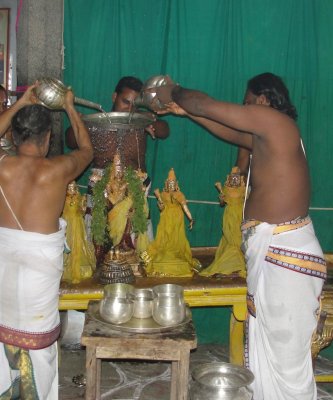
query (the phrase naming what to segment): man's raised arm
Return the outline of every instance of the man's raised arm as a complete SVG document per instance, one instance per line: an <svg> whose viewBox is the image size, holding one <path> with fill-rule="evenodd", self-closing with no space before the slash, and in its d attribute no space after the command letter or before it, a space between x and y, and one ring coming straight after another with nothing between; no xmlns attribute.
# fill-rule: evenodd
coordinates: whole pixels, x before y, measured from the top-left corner
<svg viewBox="0 0 333 400"><path fill-rule="evenodd" d="M68 91L65 97L64 108L66 111L70 120L73 130L78 149L72 152L68 155L71 161L71 166L69 171L67 171L69 175L68 177L70 181L74 179L83 172L85 168L89 165L93 158L93 149L89 134L87 129L80 117L74 106L74 95L72 91Z"/></svg>
<svg viewBox="0 0 333 400"><path fill-rule="evenodd" d="M0 137L6 132L10 125L13 117L20 109L28 105L30 105L36 102L36 98L33 92L33 90L36 86L36 84L34 84L29 87L19 100L18 100L10 107L1 113L0 118Z"/></svg>

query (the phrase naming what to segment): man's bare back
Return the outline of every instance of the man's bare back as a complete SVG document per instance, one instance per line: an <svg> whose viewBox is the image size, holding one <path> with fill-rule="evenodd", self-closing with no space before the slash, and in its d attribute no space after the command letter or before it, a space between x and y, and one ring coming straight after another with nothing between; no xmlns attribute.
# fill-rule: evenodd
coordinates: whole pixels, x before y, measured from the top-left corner
<svg viewBox="0 0 333 400"><path fill-rule="evenodd" d="M88 165L92 159L93 152L88 133L73 105L73 94L69 91L66 97L64 107L70 119L79 145L79 149L67 155L63 155L47 159L46 156L49 148L50 130L40 139L33 133L28 140L24 139L17 145L17 156L5 156L0 163L0 183L4 196L0 193L0 227L15 229L20 229L19 224L22 226L23 230L45 234L54 233L59 229L59 218L62 212L68 183L77 177ZM38 116L44 114L43 119L47 120L46 110L33 106L29 108L24 107L32 104L32 86L28 91L15 105L0 116L0 134L10 122L17 112L20 112L20 116L13 127L14 139L21 141L19 134L24 135L24 125L28 126L29 112L34 113L35 119L38 120ZM2 150L0 156L5 154ZM19 223L15 220L14 213ZM33 132L33 127L29 130Z"/></svg>
<svg viewBox="0 0 333 400"><path fill-rule="evenodd" d="M0 182L5 195L13 211L24 230L33 232L46 233L46 234L56 232L59 227L58 219L61 215L64 203L67 184L67 180L57 171L56 162L41 157L17 156L10 157L6 156L0 163ZM4 200L3 196L0 196L0 226L10 228L17 229L17 224Z"/></svg>

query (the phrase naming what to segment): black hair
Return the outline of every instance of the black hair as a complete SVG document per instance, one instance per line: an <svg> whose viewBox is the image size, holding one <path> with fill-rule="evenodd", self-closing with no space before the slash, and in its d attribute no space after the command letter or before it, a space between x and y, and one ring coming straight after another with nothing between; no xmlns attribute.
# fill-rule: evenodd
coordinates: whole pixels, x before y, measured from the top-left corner
<svg viewBox="0 0 333 400"><path fill-rule="evenodd" d="M140 92L142 88L143 84L143 82L137 78L130 76L126 76L122 78L121 78L118 83L115 89L115 92L118 94L122 92L125 88L128 88L137 92Z"/></svg>
<svg viewBox="0 0 333 400"><path fill-rule="evenodd" d="M24 107L16 113L12 120L12 131L14 142L18 146L25 142L30 141L35 142L38 146L42 144L47 134L51 129L51 115L49 110L44 107L40 105L35 104Z"/></svg>
<svg viewBox="0 0 333 400"><path fill-rule="evenodd" d="M247 84L247 90L254 94L256 96L264 95L270 103L271 107L289 116L296 121L297 117L297 112L295 106L293 106L289 97L289 92L287 88L282 79L278 76L267 72L256 76L249 80Z"/></svg>

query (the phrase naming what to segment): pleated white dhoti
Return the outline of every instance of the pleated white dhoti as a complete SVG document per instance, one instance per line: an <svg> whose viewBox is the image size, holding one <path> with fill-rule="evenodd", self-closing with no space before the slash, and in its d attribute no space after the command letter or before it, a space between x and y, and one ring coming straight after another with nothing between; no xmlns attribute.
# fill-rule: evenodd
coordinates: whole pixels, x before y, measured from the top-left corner
<svg viewBox="0 0 333 400"><path fill-rule="evenodd" d="M283 224L275 225L253 221L246 221L242 223L243 243L247 265L248 303L249 314L246 331L245 364L255 374L255 380L252 386L255 400L316 400L317 395L312 366L311 351L311 339L317 325L317 314L323 283L326 276L326 265L322 251L314 232L311 219L308 217Z"/></svg>
<svg viewBox="0 0 333 400"><path fill-rule="evenodd" d="M57 338L60 332L60 321L58 307L60 281L63 269L63 254L66 223L60 219L60 228L58 232L49 235L4 228L0 228L0 376L0 399L15 398L17 395L30 400L58 400Z"/></svg>

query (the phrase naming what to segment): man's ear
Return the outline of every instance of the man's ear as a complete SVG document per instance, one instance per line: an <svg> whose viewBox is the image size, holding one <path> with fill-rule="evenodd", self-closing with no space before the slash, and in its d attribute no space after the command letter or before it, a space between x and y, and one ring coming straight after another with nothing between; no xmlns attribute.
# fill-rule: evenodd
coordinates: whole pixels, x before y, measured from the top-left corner
<svg viewBox="0 0 333 400"><path fill-rule="evenodd" d="M264 94L261 94L259 97L258 95L257 104L270 106L270 102Z"/></svg>
<svg viewBox="0 0 333 400"><path fill-rule="evenodd" d="M112 103L116 103L115 102L117 96L117 94L115 91L112 95Z"/></svg>

